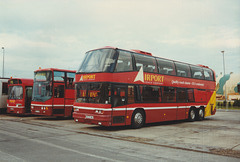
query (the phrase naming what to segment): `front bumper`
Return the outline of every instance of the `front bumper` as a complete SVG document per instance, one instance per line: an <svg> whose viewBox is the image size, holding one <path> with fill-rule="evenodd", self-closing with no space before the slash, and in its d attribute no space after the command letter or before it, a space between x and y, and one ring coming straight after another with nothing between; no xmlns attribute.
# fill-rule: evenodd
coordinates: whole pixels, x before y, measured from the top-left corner
<svg viewBox="0 0 240 162"><path fill-rule="evenodd" d="M111 115L95 114L81 113L77 112L73 112L73 115L74 121L82 123L91 124L98 125L107 126L111 126L112 124L111 119Z"/></svg>

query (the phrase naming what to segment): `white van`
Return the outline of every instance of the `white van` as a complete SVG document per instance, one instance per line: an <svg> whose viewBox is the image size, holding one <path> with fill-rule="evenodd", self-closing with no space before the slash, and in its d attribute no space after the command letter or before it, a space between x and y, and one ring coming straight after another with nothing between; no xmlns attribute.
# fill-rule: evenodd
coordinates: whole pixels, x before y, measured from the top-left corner
<svg viewBox="0 0 240 162"><path fill-rule="evenodd" d="M0 78L0 113L5 112L6 112L7 105L8 91L8 79L10 78Z"/></svg>

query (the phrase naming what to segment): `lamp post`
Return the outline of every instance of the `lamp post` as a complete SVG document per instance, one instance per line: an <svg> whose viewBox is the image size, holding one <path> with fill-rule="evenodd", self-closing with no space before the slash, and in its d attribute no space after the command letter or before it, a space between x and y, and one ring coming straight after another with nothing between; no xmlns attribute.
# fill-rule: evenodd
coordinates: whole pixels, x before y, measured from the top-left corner
<svg viewBox="0 0 240 162"><path fill-rule="evenodd" d="M3 63L2 76L4 79L4 54L5 50L3 46L2 48L3 54Z"/></svg>
<svg viewBox="0 0 240 162"><path fill-rule="evenodd" d="M226 89L227 85L225 82L225 97L226 109L228 111L227 96L227 87ZM224 72L223 77L225 77L225 62L224 55L224 51L221 51L221 52L223 55L223 70Z"/></svg>

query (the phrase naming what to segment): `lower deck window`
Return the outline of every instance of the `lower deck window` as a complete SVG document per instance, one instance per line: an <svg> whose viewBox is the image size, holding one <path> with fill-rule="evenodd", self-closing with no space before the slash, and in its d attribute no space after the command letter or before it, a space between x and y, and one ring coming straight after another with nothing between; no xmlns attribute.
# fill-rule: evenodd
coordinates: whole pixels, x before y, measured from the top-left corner
<svg viewBox="0 0 240 162"><path fill-rule="evenodd" d="M110 102L110 85L107 83L77 83L76 86L76 102L83 103L94 103L109 104Z"/></svg>
<svg viewBox="0 0 240 162"><path fill-rule="evenodd" d="M134 89L136 89L136 93L140 93L138 94L137 94L136 98L137 102L156 103L161 102L161 87L155 86L150 86L140 85L142 86L138 86Z"/></svg>
<svg viewBox="0 0 240 162"><path fill-rule="evenodd" d="M166 103L171 102L169 103L173 102L176 102L176 88L170 87L163 87L163 99L162 97L163 101L164 102L168 102Z"/></svg>

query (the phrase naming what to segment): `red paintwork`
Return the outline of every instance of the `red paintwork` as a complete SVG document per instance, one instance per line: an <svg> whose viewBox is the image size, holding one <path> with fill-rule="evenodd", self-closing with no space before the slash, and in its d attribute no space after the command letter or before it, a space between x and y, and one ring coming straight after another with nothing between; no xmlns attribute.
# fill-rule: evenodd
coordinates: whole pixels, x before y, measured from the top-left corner
<svg viewBox="0 0 240 162"><path fill-rule="evenodd" d="M190 78L181 78L183 77L165 75L161 74L147 73L144 72L144 74L156 76L155 78L159 77L163 77L163 82L154 81L154 79L151 80L153 81L145 81L144 83L140 81L134 82L134 80L136 77L138 73L138 71L134 71L136 72L118 73L101 73L81 74L76 74L76 77L75 82L116 82L134 84L142 84L151 85L168 86L177 87L188 88L207 89L211 89L211 90L215 89L215 82L213 81L202 80ZM82 75L89 79L85 79L81 80ZM90 76L88 77L85 76Z"/></svg>
<svg viewBox="0 0 240 162"><path fill-rule="evenodd" d="M151 53L139 50L132 50L133 52L140 53L146 55L152 56L152 54Z"/></svg>
<svg viewBox="0 0 240 162"><path fill-rule="evenodd" d="M57 82L53 82L53 87L55 87L57 85L64 85L64 98L54 98L54 91L52 97L48 100L43 102L37 101L32 101L31 106L31 113L36 115L53 116L62 116L69 117L72 115L73 103L75 99L75 89L66 89L65 84L64 82L61 83ZM43 71L52 71L53 74L53 71L70 72L76 73L75 72L77 71L71 70L60 69L54 68L48 68L44 69L39 69L34 71L34 72ZM57 111L55 110L61 111L58 113L53 113L53 111ZM52 79L53 81L54 76L51 77L53 77Z"/></svg>
<svg viewBox="0 0 240 162"><path fill-rule="evenodd" d="M26 112L25 102L26 92L26 87L33 87L33 79L19 78L12 78L8 80L8 87L13 86L22 86L23 88L23 95L22 99L7 99L7 113L14 114L30 114L30 112ZM17 84L10 84L11 80L20 80L17 82L21 81L23 83Z"/></svg>
<svg viewBox="0 0 240 162"><path fill-rule="evenodd" d="M145 123L162 122L160 121L178 120L187 119L189 110L192 105L198 108L203 105L205 108L209 100L215 89L215 81L211 81L182 77L166 75L154 73L148 73L144 72L144 82L138 81L134 82L135 79L139 71L135 71L131 72L107 73L98 73L80 74L76 74L75 83L88 82L108 82L134 84L140 84L162 86L176 87L189 88L194 88L194 92L195 102L193 103L138 103L130 104L122 106L111 108L111 104L101 104L79 103L75 102L73 116L75 121L88 124L92 124L108 126L131 125L131 120L133 111L139 108L144 110L146 116ZM113 124L113 116L124 116L125 123ZM138 50L134 50L134 52L145 54L145 53ZM208 68L209 67L202 65L198 65L202 67ZM213 70L213 76L215 79L215 74ZM201 91L202 88L208 91ZM99 114L99 110L104 113ZM117 49L113 47L106 47L115 49Z"/></svg>
<svg viewBox="0 0 240 162"><path fill-rule="evenodd" d="M44 69L39 69L34 71L34 72L43 71L59 71L70 72L74 72L74 73L77 71L73 70L68 70L55 68L46 68Z"/></svg>

